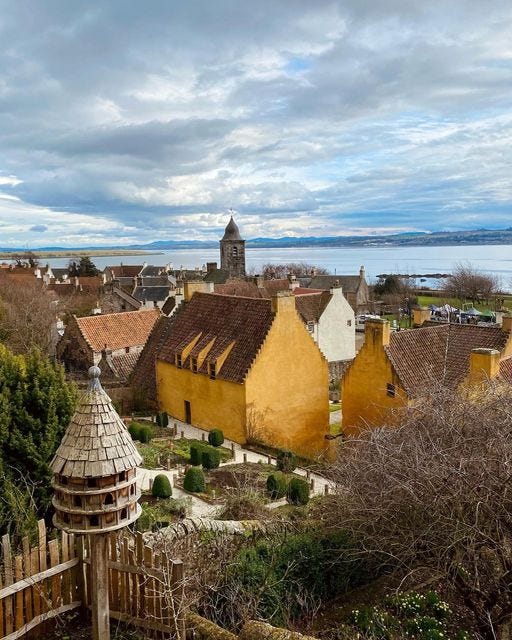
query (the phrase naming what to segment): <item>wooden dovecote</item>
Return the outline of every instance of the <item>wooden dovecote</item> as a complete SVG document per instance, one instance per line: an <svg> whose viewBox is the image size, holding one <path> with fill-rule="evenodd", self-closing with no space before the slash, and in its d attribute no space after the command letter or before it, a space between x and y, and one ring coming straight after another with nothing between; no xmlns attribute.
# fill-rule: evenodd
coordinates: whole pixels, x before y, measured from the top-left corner
<svg viewBox="0 0 512 640"><path fill-rule="evenodd" d="M78 534L94 534L107 533L127 526L139 517L141 509L137 502L140 495L136 481L136 469L142 460L125 425L114 408L110 399L101 386L99 379L100 371L99 367L90 367L89 372L90 382L87 390L79 401L77 408L51 464L54 491L53 504L55 510L54 525L68 532Z"/></svg>

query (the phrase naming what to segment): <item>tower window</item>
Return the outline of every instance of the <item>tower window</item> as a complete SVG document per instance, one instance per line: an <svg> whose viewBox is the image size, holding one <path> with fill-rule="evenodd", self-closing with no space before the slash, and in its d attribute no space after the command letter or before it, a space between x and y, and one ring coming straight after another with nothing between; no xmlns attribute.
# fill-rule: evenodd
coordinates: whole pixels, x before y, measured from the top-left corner
<svg viewBox="0 0 512 640"><path fill-rule="evenodd" d="M232 249L232 253L233 257L237 257L238 255L238 247L234 246Z"/></svg>

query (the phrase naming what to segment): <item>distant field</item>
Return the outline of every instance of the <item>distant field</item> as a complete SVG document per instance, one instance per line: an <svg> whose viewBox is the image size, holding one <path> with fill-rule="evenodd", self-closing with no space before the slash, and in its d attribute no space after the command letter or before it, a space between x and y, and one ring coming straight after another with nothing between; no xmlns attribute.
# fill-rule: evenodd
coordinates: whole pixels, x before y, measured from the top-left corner
<svg viewBox="0 0 512 640"><path fill-rule="evenodd" d="M37 251L33 252L37 258L41 259L48 258L71 258L87 256L94 257L122 256L127 255L155 255L160 254L163 252L156 251L134 250L118 249L104 250L73 250L51 251ZM0 260L15 259L26 252L15 251L13 252L0 252Z"/></svg>

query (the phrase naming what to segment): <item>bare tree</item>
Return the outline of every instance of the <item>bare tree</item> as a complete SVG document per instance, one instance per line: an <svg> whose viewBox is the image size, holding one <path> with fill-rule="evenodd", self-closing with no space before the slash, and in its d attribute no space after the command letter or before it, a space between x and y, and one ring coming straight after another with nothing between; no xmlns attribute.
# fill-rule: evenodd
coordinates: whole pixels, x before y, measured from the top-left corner
<svg viewBox="0 0 512 640"><path fill-rule="evenodd" d="M292 263L276 264L268 263L263 266L262 275L267 279L280 279L285 278L290 274L294 275L297 277L311 277L313 274L318 275L325 275L329 272L324 268L302 262L297 263Z"/></svg>
<svg viewBox="0 0 512 640"><path fill-rule="evenodd" d="M446 295L458 299L461 306L467 299L473 302L488 301L499 292L500 286L499 278L493 274L486 274L478 270L469 263L458 263L449 277L445 279L444 286L444 291Z"/></svg>
<svg viewBox="0 0 512 640"><path fill-rule="evenodd" d="M466 391L461 395L441 388L428 399L404 411L398 428L383 428L367 433L361 440L349 440L341 446L341 454L332 471L340 490L321 514L327 525L338 531L341 525L361 544L359 552L380 568L385 567L409 575L420 569L427 570L452 584L464 605L471 609L482 638L506 637L500 635L512 621L512 390L509 385L488 384L477 392Z"/></svg>

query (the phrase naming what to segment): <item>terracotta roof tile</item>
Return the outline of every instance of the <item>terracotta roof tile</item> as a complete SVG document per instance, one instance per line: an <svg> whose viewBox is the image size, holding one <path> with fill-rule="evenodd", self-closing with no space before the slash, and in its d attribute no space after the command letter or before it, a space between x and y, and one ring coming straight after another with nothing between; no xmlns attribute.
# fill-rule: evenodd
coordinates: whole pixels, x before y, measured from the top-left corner
<svg viewBox="0 0 512 640"><path fill-rule="evenodd" d="M507 342L508 334L496 327L487 327L449 323L439 325L391 333L390 344L385 349L402 385L410 397L417 397L423 395L438 384L454 388L468 375L471 350L477 348L492 348L501 351Z"/></svg>
<svg viewBox="0 0 512 640"><path fill-rule="evenodd" d="M500 366L499 375L501 379L512 384L512 356L507 358L500 361Z"/></svg>
<svg viewBox="0 0 512 640"><path fill-rule="evenodd" d="M332 296L328 291L321 291L323 292L306 295L298 295L295 299L296 308L299 314L305 323L312 321L317 322L325 309Z"/></svg>
<svg viewBox="0 0 512 640"><path fill-rule="evenodd" d="M99 352L106 346L110 349L114 350L130 346L137 346L144 345L155 323L160 316L160 311L156 309L145 311L126 312L76 318L79 329L86 340L95 352Z"/></svg>
<svg viewBox="0 0 512 640"><path fill-rule="evenodd" d="M109 266L104 269L111 272L114 277L134 277L138 275L143 268L143 265L117 265L115 266Z"/></svg>
<svg viewBox="0 0 512 640"><path fill-rule="evenodd" d="M160 359L174 364L176 355L188 344L199 335L200 337L189 357L182 363L184 368L190 367L190 357L197 353L214 338L214 342L198 373L208 374L208 362L215 362L230 344L234 344L217 376L217 378L242 383L251 365L263 343L274 319L270 300L201 293L195 293L191 300L181 309L170 329L158 356Z"/></svg>

